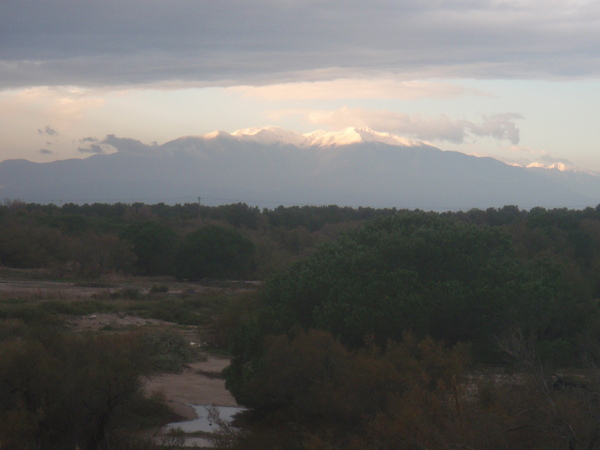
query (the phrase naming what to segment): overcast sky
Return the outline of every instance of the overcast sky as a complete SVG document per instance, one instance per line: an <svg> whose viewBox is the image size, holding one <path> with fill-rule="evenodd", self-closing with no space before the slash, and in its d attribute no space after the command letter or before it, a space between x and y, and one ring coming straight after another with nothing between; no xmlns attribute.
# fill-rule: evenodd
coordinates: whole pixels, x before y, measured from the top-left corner
<svg viewBox="0 0 600 450"><path fill-rule="evenodd" d="M562 163L575 168L600 171L600 1L535 0L195 0L0 0L0 160L22 158L40 162L75 157L84 157L97 150L92 144L110 134L160 144L184 135L201 135L217 129L232 132L240 128L276 125L292 131L337 130L350 126L363 126L427 142L440 148L493 157L512 163Z"/></svg>

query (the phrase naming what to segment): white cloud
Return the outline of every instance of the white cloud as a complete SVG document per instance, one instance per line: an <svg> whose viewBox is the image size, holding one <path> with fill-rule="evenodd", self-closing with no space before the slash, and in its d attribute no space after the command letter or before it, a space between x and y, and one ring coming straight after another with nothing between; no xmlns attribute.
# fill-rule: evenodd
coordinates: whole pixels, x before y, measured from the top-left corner
<svg viewBox="0 0 600 450"><path fill-rule="evenodd" d="M508 140L514 145L518 144L520 140L520 135L519 130L515 125L514 120L523 118L520 114L512 113L505 113L503 114L496 114L489 117L485 115L481 115L482 119L480 123L466 123L465 125L469 132L475 136L482 137L491 137L498 140Z"/></svg>
<svg viewBox="0 0 600 450"><path fill-rule="evenodd" d="M43 145L46 150L52 145L54 154L66 157L76 150L75 144L70 140L79 133L78 129L86 120L89 112L104 105L105 100L99 97L100 93L76 88L59 88L38 87L19 90L0 92L0 144L3 158L26 158L35 159L41 155L50 155L37 150Z"/></svg>
<svg viewBox="0 0 600 450"><path fill-rule="evenodd" d="M38 87L0 93L0 119L8 121L16 121L21 120L30 124L43 123L52 123L53 127L38 128L38 132L52 136L58 135L60 130L68 127L82 119L87 111L104 105L105 101L95 92L83 89L70 87L51 88L47 87Z"/></svg>
<svg viewBox="0 0 600 450"><path fill-rule="evenodd" d="M270 117L280 119L288 115L303 116L306 121L317 126L325 126L335 130L353 126L366 126L375 130L384 131L416 139L428 141L445 141L455 143L461 143L468 139L479 137L488 137L499 141L507 140L514 144L519 143L519 131L514 122L520 115L512 113L494 115L489 117L482 115L477 122L464 119L453 119L444 114L434 117L430 117L419 114L411 114L382 110L367 110L360 108L344 107L333 111L323 110L317 111L299 110L275 111Z"/></svg>

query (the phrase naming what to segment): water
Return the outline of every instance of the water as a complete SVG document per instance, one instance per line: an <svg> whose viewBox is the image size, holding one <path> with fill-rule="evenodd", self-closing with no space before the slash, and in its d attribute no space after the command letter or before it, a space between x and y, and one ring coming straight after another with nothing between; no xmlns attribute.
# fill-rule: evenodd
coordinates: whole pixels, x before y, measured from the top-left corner
<svg viewBox="0 0 600 450"><path fill-rule="evenodd" d="M165 427L167 432L171 429L180 429L186 433L200 432L206 432L210 433L218 431L218 425L209 419L209 409L214 409L218 412L221 419L229 424L233 420L233 416L243 410L243 408L237 407L214 406L208 405L189 405L194 408L197 418L193 420L181 422L171 423Z"/></svg>

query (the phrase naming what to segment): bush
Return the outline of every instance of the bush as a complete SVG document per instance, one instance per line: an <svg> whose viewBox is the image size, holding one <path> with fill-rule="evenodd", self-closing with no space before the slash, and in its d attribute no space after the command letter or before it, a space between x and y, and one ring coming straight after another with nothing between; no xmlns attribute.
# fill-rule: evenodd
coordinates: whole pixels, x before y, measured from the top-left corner
<svg viewBox="0 0 600 450"><path fill-rule="evenodd" d="M179 279L197 280L205 278L222 279L242 279L250 274L253 268L253 259L255 248L254 243L234 229L211 225L199 229L187 235L178 247L175 257L175 276Z"/></svg>
<svg viewBox="0 0 600 450"><path fill-rule="evenodd" d="M149 292L153 294L158 293L166 293L169 291L169 287L165 285L154 285L150 288Z"/></svg>
<svg viewBox="0 0 600 450"><path fill-rule="evenodd" d="M183 335L172 328L165 328L149 330L143 333L143 341L149 354L150 367L153 372L166 372L177 373L181 372L184 364L196 360L199 356L198 351L191 346L189 342Z"/></svg>
<svg viewBox="0 0 600 450"><path fill-rule="evenodd" d="M177 238L175 232L168 226L152 221L134 222L127 226L120 236L123 239L131 243L133 247L133 252L137 257L136 265L138 272L148 275L168 275L172 273L173 252Z"/></svg>
<svg viewBox="0 0 600 450"><path fill-rule="evenodd" d="M145 366L137 340L130 335L118 336L62 335L50 328L30 330L27 336L3 342L0 348L0 434L3 448L12 449L57 448L77 448L88 449L105 448L114 436L129 432L117 418L139 402L143 394L141 379Z"/></svg>
<svg viewBox="0 0 600 450"><path fill-rule="evenodd" d="M133 300L138 300L142 297L140 289L135 287L125 287L116 292L111 293L111 298L119 298Z"/></svg>

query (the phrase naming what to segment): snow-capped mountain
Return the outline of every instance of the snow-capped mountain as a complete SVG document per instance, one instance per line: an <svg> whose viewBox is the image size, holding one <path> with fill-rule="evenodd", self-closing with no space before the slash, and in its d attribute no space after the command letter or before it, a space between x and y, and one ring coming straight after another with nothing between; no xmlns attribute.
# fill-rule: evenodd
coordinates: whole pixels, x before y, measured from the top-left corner
<svg viewBox="0 0 600 450"><path fill-rule="evenodd" d="M40 164L21 160L11 160L0 163L0 193L2 197L34 202L163 202L172 203L195 202L199 196L205 204L244 202L269 207L294 204L333 204L355 206L390 207L441 210L497 207L513 204L527 209L535 206L579 208L600 203L600 178L592 176L582 184L571 186L569 178L557 179L541 171L568 174L557 170L513 167L493 159L470 156L457 152L444 151L423 143L364 128L350 128L337 132L316 131L312 133L300 134L274 127L237 130L233 133L218 131L203 135L182 137L160 145L146 145L136 140L107 136L101 146L113 149L111 153L94 155L85 159L73 159Z"/></svg>
<svg viewBox="0 0 600 450"><path fill-rule="evenodd" d="M566 171L570 169L563 163L559 162L558 162L550 164L546 164L538 162L532 162L526 166L526 168L531 169L546 169L551 170Z"/></svg>
<svg viewBox="0 0 600 450"><path fill-rule="evenodd" d="M363 143L381 143L391 145L409 147L417 147L426 145L421 142L404 138L387 133L378 132L366 127L350 127L338 132L318 131L302 134L284 130L279 127L266 127L262 128L250 128L237 130L230 135L242 141L264 144L273 144L292 145L302 147L309 147L313 146L326 147L340 146ZM210 139L227 137L227 133L220 131L204 135L202 138Z"/></svg>

